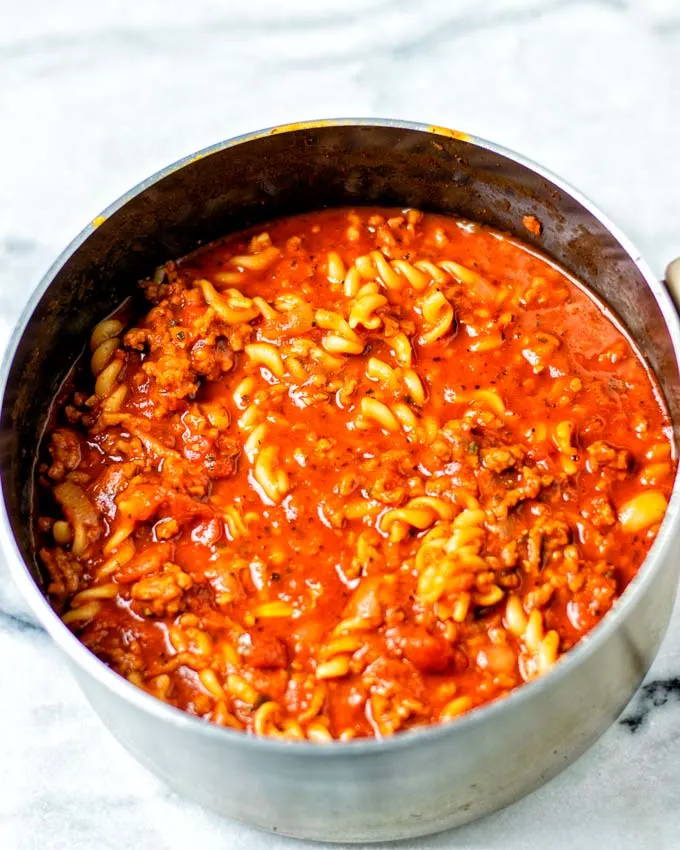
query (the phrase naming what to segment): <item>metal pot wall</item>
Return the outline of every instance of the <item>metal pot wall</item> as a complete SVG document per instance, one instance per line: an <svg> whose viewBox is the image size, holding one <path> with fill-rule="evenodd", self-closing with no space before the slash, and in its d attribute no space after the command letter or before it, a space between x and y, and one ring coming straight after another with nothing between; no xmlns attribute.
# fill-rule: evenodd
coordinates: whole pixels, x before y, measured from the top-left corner
<svg viewBox="0 0 680 850"><path fill-rule="evenodd" d="M111 311L155 266L230 231L282 215L333 205L382 204L458 214L508 232L546 252L596 292L620 317L657 375L673 420L676 439L680 429L680 325L669 296L624 237L582 196L542 169L490 143L439 128L391 121L347 120L284 127L228 141L181 162L142 183L95 220L56 261L32 297L14 333L3 368L4 395L0 428L0 470L4 499L1 531L3 552L32 609L64 653L87 697L113 733L139 760L177 790L224 815L288 835L331 841L372 841L417 836L462 824L514 801L554 775L580 755L616 719L649 668L666 629L676 589L680 559L673 557L680 500L676 485L662 528L639 574L604 621L544 677L451 723L388 738L322 745L254 738L203 722L152 698L115 674L84 648L55 615L45 598L30 536L34 453L52 396L98 320ZM521 224L526 214L536 215L544 227L540 236L529 234Z"/></svg>

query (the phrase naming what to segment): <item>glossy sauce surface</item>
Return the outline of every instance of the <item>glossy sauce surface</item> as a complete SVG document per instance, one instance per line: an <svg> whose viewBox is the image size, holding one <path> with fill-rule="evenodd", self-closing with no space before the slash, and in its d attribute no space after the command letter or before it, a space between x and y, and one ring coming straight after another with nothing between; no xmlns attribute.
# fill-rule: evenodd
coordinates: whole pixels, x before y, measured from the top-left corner
<svg viewBox="0 0 680 850"><path fill-rule="evenodd" d="M620 328L595 300L554 265L513 240L468 222L408 210L321 210L226 238L161 271L143 287L154 306L145 317L122 312L93 333L93 378L76 377L76 388L58 401L57 425L46 438L39 523L52 600L84 643L116 670L160 698L216 723L260 734L321 741L383 734L456 717L545 672L604 616L639 568L659 527L675 474L667 414L651 377Z"/></svg>

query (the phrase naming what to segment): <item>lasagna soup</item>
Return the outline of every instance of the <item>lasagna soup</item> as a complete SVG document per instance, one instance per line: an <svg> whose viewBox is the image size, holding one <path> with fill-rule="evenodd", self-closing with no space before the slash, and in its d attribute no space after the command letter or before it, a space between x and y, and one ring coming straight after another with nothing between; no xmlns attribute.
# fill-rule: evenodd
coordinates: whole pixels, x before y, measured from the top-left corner
<svg viewBox="0 0 680 850"><path fill-rule="evenodd" d="M564 271L516 240L468 221L411 211L360 208L313 211L228 237L176 262L169 262L140 285L148 306L137 310L134 298L93 329L88 352L57 398L38 467L40 558L49 576L49 596L65 622L92 652L140 689L207 721L258 735L323 742L384 735L452 719L545 673L604 616L637 572L662 521L676 469L668 417L652 376L613 316ZM541 227L531 216L525 226L535 234Z"/></svg>

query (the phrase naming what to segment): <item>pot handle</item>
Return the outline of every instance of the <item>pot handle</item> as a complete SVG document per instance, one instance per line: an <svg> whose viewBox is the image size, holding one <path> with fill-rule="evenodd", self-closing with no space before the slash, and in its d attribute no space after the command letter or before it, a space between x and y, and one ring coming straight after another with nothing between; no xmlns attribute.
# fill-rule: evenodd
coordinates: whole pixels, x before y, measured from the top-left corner
<svg viewBox="0 0 680 850"><path fill-rule="evenodd" d="M665 277L665 284L677 308L680 312L680 256L669 263L666 270Z"/></svg>

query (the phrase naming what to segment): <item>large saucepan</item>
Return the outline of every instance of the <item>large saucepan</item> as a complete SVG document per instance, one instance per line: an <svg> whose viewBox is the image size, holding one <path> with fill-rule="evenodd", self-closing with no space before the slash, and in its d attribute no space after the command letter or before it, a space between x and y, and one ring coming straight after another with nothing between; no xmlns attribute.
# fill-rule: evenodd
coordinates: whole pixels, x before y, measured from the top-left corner
<svg viewBox="0 0 680 850"><path fill-rule="evenodd" d="M138 186L90 224L53 265L31 299L15 331L3 367L4 396L1 421L2 545L15 579L37 617L58 644L92 705L122 744L176 790L225 815L284 834L333 841L371 841L415 836L462 824L512 802L556 774L594 742L622 711L650 666L668 624L680 563L673 547L678 533L680 497L676 487L660 532L640 572L611 613L546 676L452 723L381 739L323 745L256 738L203 722L154 699L108 669L69 632L47 603L32 548L30 523L34 454L51 398L95 325L157 266L227 232L279 216L332 205L382 204L459 214L511 233L539 247L589 285L620 316L657 375L671 413L677 438L680 433L680 324L669 295L617 229L588 201L546 171L495 145L440 128L390 121L323 121L280 128L227 141L176 164ZM525 214L537 215L544 229L537 238L521 226Z"/></svg>

